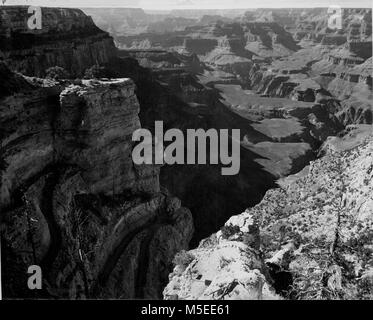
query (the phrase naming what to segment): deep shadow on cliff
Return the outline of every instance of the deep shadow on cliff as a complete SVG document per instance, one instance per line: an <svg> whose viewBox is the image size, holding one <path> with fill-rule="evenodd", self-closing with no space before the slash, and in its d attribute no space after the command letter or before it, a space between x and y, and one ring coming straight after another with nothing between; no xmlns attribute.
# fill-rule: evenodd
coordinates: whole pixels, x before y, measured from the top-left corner
<svg viewBox="0 0 373 320"><path fill-rule="evenodd" d="M61 83L28 78L12 73L3 64L1 77L8 79L0 104L1 142L1 237L5 254L3 258L4 298L61 298L74 299L97 298L159 298L172 266L171 262L176 252L187 247L193 231L192 218L189 210L181 206L181 201L159 186L159 169L155 166L135 166L132 161L132 132L141 127L138 115L139 107L134 84L130 79L119 79L108 81L88 80L72 85L69 81ZM43 290L36 293L27 289L27 268L35 263L43 269Z"/></svg>

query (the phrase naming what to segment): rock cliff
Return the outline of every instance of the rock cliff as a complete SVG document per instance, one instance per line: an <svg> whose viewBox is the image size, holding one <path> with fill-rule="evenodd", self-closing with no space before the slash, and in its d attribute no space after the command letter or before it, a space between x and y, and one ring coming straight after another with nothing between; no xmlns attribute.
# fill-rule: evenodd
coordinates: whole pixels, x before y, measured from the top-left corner
<svg viewBox="0 0 373 320"><path fill-rule="evenodd" d="M14 74L1 65L1 75L6 74L5 93L1 98L1 218L4 259L3 258L4 296L8 298L33 297L34 293L25 289L28 265L39 264L43 271L43 291L35 294L40 298L158 298L166 280L171 260L176 252L187 247L193 231L192 218L189 210L181 206L181 202L159 186L159 167L134 165L131 156L133 146L132 132L140 127L138 101L134 92L135 86L130 79L118 79L109 81L85 80L77 84L57 83Z"/></svg>
<svg viewBox="0 0 373 320"><path fill-rule="evenodd" d="M372 299L372 277L373 263L372 258L373 232L372 209L373 205L372 190L372 164L373 141L371 125L364 128L350 128L342 138L335 138L327 142L324 148L325 156L313 162L299 174L280 181L280 188L269 191L258 205L237 216L233 216L219 232L202 241L197 249L180 254L175 261L175 268L163 293L166 299L270 299L281 298L304 299Z"/></svg>
<svg viewBox="0 0 373 320"><path fill-rule="evenodd" d="M0 11L0 60L4 61L12 70L16 70L26 75L43 77L47 68L57 66L62 67L68 71L72 77L78 77L83 75L85 70L96 64L105 64L115 55L116 50L112 38L95 25L91 17L87 16L79 9L42 8L41 29L33 30L28 29L27 22L30 16L27 6L1 6Z"/></svg>

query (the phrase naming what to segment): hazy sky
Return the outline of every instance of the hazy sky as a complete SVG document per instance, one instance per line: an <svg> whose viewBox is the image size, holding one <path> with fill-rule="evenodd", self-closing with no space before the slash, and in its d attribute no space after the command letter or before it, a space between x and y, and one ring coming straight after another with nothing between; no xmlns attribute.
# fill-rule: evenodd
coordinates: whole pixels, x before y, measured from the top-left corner
<svg viewBox="0 0 373 320"><path fill-rule="evenodd" d="M326 7L330 5L338 5L342 7L372 7L372 0L283 0L199 0L7 0L7 4L33 4L45 6L78 7L138 7L155 10L156 9L162 10L173 9L205 9L209 8L218 9L270 7Z"/></svg>

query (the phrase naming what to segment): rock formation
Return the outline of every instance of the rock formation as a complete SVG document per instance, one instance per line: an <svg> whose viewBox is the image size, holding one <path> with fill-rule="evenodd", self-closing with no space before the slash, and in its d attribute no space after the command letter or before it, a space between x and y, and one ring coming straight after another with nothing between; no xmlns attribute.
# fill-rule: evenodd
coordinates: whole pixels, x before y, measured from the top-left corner
<svg viewBox="0 0 373 320"><path fill-rule="evenodd" d="M9 297L27 297L30 293L24 290L27 267L33 264L41 265L44 276L44 290L37 297L76 298L158 298L166 280L170 262L176 252L187 246L193 231L190 211L183 207L178 199L171 196L159 187L159 168L151 166L134 166L131 156L133 131L140 128L139 114L139 104L134 93L134 83L127 78L108 81L84 80L80 84L65 86L13 74L2 65L2 70L7 76L6 85L8 94L1 98L1 196L4 260L4 296Z"/></svg>
<svg viewBox="0 0 373 320"><path fill-rule="evenodd" d="M372 19L372 12L371 8L341 8L341 16L342 30L327 27L330 15L327 8L296 8L284 9L258 9L253 11L249 11L244 15L243 20L248 21L275 22L285 27L289 32L293 33L296 40L302 40L304 39L311 40L328 45L339 45L351 40L366 41L372 41L372 27L371 23Z"/></svg>
<svg viewBox="0 0 373 320"><path fill-rule="evenodd" d="M68 71L72 77L78 77L83 75L85 70L93 65L107 63L115 54L116 50L112 38L95 25L91 17L85 15L80 9L64 9L42 8L42 29L34 31L27 28L27 20L31 15L27 13L28 6L1 6L0 11L0 59L7 63L10 68L26 75L43 77L47 68L57 66L62 67Z"/></svg>
<svg viewBox="0 0 373 320"><path fill-rule="evenodd" d="M325 145L326 155L308 166L300 174L281 180L279 189L269 191L259 205L231 218L219 232L202 241L197 249L181 254L175 261L176 266L164 291L164 298L169 299L274 299L278 298L309 299L372 299L372 272L373 268L372 253L372 239L373 224L371 211L373 203L372 192L372 165L373 139L371 127L367 126L363 131L354 129L344 137L330 141Z"/></svg>

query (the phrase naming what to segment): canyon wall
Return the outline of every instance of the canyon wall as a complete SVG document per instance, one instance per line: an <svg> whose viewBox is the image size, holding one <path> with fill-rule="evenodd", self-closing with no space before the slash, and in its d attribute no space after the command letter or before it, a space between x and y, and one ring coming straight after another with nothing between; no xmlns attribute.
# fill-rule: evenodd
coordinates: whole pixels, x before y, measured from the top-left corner
<svg viewBox="0 0 373 320"><path fill-rule="evenodd" d="M202 241L197 249L181 253L164 293L165 299L250 299L258 300L291 298L298 299L372 299L372 273L373 269L372 252L373 237L372 230L372 155L373 147L371 126L351 127L339 138L331 138L324 146L324 157L311 163L300 173L281 180L279 189L269 191L258 205L239 215L231 217L219 232Z"/></svg>
<svg viewBox="0 0 373 320"><path fill-rule="evenodd" d="M41 29L31 30L27 27L27 22L31 14L27 14L28 6L1 6L0 11L0 60L4 61L12 69L31 76L45 76L47 68L57 66L62 67L68 71L72 77L81 77L85 70L96 64L106 63L115 56L116 50L112 38L105 32L99 29L93 22L92 18L86 15L79 9L42 8Z"/></svg>
<svg viewBox="0 0 373 320"><path fill-rule="evenodd" d="M138 102L134 92L134 83L128 79L119 79L105 82L90 80L63 88L57 83L41 84L14 74L5 84L19 84L17 91L1 98L1 164L1 196L4 260L4 297L21 297L28 294L24 282L28 265L36 264L42 267L44 278L44 289L39 297L78 298L158 298L163 285L167 278L167 272L174 254L187 246L193 230L191 214L188 209L182 207L179 200L169 195L167 190L161 190L159 183L159 167L134 165L131 156L133 146L132 133L140 127Z"/></svg>

